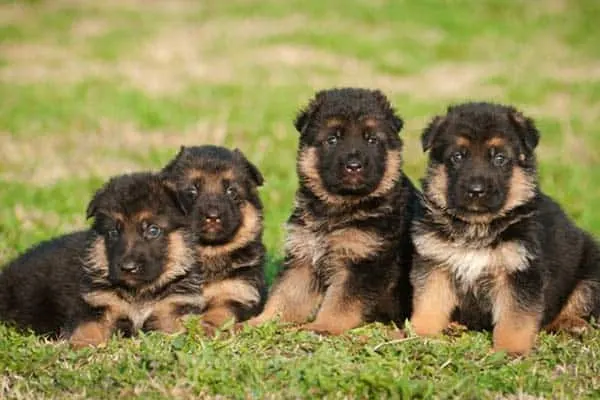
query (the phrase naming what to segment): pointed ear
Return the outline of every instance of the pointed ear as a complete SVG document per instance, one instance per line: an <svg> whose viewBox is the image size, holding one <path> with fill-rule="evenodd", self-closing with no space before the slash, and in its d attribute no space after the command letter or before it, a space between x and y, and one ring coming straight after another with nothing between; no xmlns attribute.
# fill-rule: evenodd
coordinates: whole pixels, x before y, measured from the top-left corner
<svg viewBox="0 0 600 400"><path fill-rule="evenodd" d="M381 109L383 110L395 133L399 133L403 128L404 122L401 117L397 115L396 111L387 97L382 91L378 90L374 90L372 93Z"/></svg>
<svg viewBox="0 0 600 400"><path fill-rule="evenodd" d="M423 152L428 151L432 146L435 139L441 131L443 125L446 120L446 116L435 116L429 124L424 130L421 136L421 141Z"/></svg>
<svg viewBox="0 0 600 400"><path fill-rule="evenodd" d="M86 219L89 219L95 216L99 209L103 198L105 193L105 187L102 187L96 191L92 199L88 204L86 211Z"/></svg>
<svg viewBox="0 0 600 400"><path fill-rule="evenodd" d="M526 117L520 112L514 109L509 112L509 117L511 122L519 130L522 143L528 152L531 153L537 146L539 142L540 136L539 132L533 120L533 119Z"/></svg>
<svg viewBox="0 0 600 400"><path fill-rule="evenodd" d="M295 118L294 125L296 129L299 133L303 134L310 122L313 118L315 113L318 111L322 104L323 98L323 91L317 93L313 99L309 103L306 107L300 110Z"/></svg>
<svg viewBox="0 0 600 400"><path fill-rule="evenodd" d="M264 183L264 178L262 174L259 169L246 158L242 151L237 148L234 149L234 153L239 160L241 160L249 174L256 186L262 186Z"/></svg>
<svg viewBox="0 0 600 400"><path fill-rule="evenodd" d="M172 173L174 168L174 167L181 158L185 153L186 151L186 147L182 145L179 150L179 151L175 157L161 170L161 175L168 174Z"/></svg>

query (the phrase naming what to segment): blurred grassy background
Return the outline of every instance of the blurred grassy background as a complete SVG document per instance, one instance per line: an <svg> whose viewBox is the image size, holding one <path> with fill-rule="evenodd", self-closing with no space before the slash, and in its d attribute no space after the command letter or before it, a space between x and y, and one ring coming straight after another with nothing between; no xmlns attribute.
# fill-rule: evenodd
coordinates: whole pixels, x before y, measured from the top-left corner
<svg viewBox="0 0 600 400"><path fill-rule="evenodd" d="M379 88L388 94L405 120L405 170L415 180L422 176L425 157L419 147L418 135L428 120L452 102L480 99L514 104L536 120L543 134L539 153L542 188L560 201L580 225L600 236L600 152L600 45L600 2L593 0L446 0L371 0L209 1L105 0L0 1L0 263L38 241L86 225L83 212L91 195L108 176L129 171L160 168L183 145L211 143L241 148L263 171L267 182L261 193L266 207L266 244L273 259L282 256L283 224L290 210L297 182L294 167L297 137L291 123L296 111L319 89L334 86L359 86Z"/></svg>

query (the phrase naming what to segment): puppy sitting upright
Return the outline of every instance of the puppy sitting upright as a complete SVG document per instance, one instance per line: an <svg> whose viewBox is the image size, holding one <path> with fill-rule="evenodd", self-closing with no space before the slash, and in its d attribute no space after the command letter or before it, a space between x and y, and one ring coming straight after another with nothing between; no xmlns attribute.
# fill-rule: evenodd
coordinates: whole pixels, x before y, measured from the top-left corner
<svg viewBox="0 0 600 400"><path fill-rule="evenodd" d="M184 216L174 195L155 174L139 173L113 178L97 192L88 207L87 216L94 219L93 227L88 231L73 233L38 245L7 266L0 277L0 318L22 328L29 328L40 334L67 337L75 345L97 345L106 341L117 328L131 335L139 329L175 332L181 328L180 317L201 309L203 304L200 294L200 277L193 269L194 260Z"/></svg>
<svg viewBox="0 0 600 400"><path fill-rule="evenodd" d="M263 184L263 177L257 168L238 150L231 151L222 147L208 145L197 147L182 147L178 155L162 170L162 176L177 191L182 207L188 212L195 237L194 252L198 270L202 276L202 294L206 302L202 315L203 322L213 327L219 327L229 320L243 321L260 312L264 301L265 290L264 274L265 248L262 242L263 223L262 218L262 204L256 189Z"/></svg>
<svg viewBox="0 0 600 400"><path fill-rule="evenodd" d="M288 222L285 265L273 288L263 313L249 323L256 325L278 316L282 322L305 323L320 305L314 322L306 324L303 328L323 333L338 334L370 321L395 321L401 324L410 314L410 287L408 275L413 250L409 232L411 218L416 200L415 189L401 170L401 140L398 135L403 123L383 94L376 90L345 88L321 91L296 118L295 127L300 133L297 167L300 183L296 196L295 208Z"/></svg>
<svg viewBox="0 0 600 400"><path fill-rule="evenodd" d="M547 325L548 329L578 329L587 325L583 319L600 315L600 251L590 236L576 227L555 202L541 192L537 185L535 150L540 136L533 121L511 107L485 103L467 103L449 108L445 116L436 117L422 135L423 148L430 151L428 172L423 184L424 214L416 219L412 230L417 253L411 276L415 292L412 324L416 334L433 335L442 331L452 318L471 328L486 329L493 327L494 349L523 354L532 350L539 327Z"/></svg>

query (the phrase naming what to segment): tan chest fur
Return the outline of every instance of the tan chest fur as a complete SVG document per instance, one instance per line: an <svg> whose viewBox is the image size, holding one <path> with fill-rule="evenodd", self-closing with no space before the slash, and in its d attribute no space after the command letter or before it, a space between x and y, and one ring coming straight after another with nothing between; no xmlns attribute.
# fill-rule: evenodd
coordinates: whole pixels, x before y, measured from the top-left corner
<svg viewBox="0 0 600 400"><path fill-rule="evenodd" d="M450 270L461 284L468 288L472 287L478 280L486 276L519 271L528 268L531 256L527 250L519 242L513 241L503 242L496 246L470 247L468 243L454 242L441 239L434 233L423 233L414 236L414 243L420 256L438 263Z"/></svg>
<svg viewBox="0 0 600 400"><path fill-rule="evenodd" d="M381 250L383 246L383 240L376 234L353 228L342 228L323 233L314 231L308 226L302 226L290 224L287 229L286 251L300 261L311 265L315 268L335 268L340 267L349 262L355 262L368 257Z"/></svg>

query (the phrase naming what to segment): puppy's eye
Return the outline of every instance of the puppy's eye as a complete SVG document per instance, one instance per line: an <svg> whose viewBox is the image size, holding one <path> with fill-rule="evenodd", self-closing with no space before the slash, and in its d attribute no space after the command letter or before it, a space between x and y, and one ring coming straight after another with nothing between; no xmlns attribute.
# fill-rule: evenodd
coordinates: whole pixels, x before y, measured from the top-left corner
<svg viewBox="0 0 600 400"><path fill-rule="evenodd" d="M498 167L502 167L503 166L508 162L508 158L503 154L502 153L498 153L492 158L492 162L494 166Z"/></svg>
<svg viewBox="0 0 600 400"><path fill-rule="evenodd" d="M162 233L162 229L159 227L155 225L150 225L145 229L144 233L144 237L149 240L155 239L159 237Z"/></svg>
<svg viewBox="0 0 600 400"><path fill-rule="evenodd" d="M379 142L378 138L374 135L369 135L371 136L367 136L367 143L371 145L374 145L378 143Z"/></svg>
<svg viewBox="0 0 600 400"><path fill-rule="evenodd" d="M332 134L327 137L327 142L328 144L333 146L333 145L337 144L338 140L338 136L336 134Z"/></svg>
<svg viewBox="0 0 600 400"><path fill-rule="evenodd" d="M451 159L452 163L456 165L458 165L462 162L464 158L464 154L463 153L459 151L452 154Z"/></svg>
<svg viewBox="0 0 600 400"><path fill-rule="evenodd" d="M198 195L198 190L195 186L191 186L185 190L185 194L189 197L193 199L195 199Z"/></svg>
<svg viewBox="0 0 600 400"><path fill-rule="evenodd" d="M109 240L114 240L118 238L119 237L119 233L118 229L112 229L108 231L107 232L107 236Z"/></svg>
<svg viewBox="0 0 600 400"><path fill-rule="evenodd" d="M226 194L231 197L236 197L237 193L237 191L234 187L230 186L226 188Z"/></svg>

